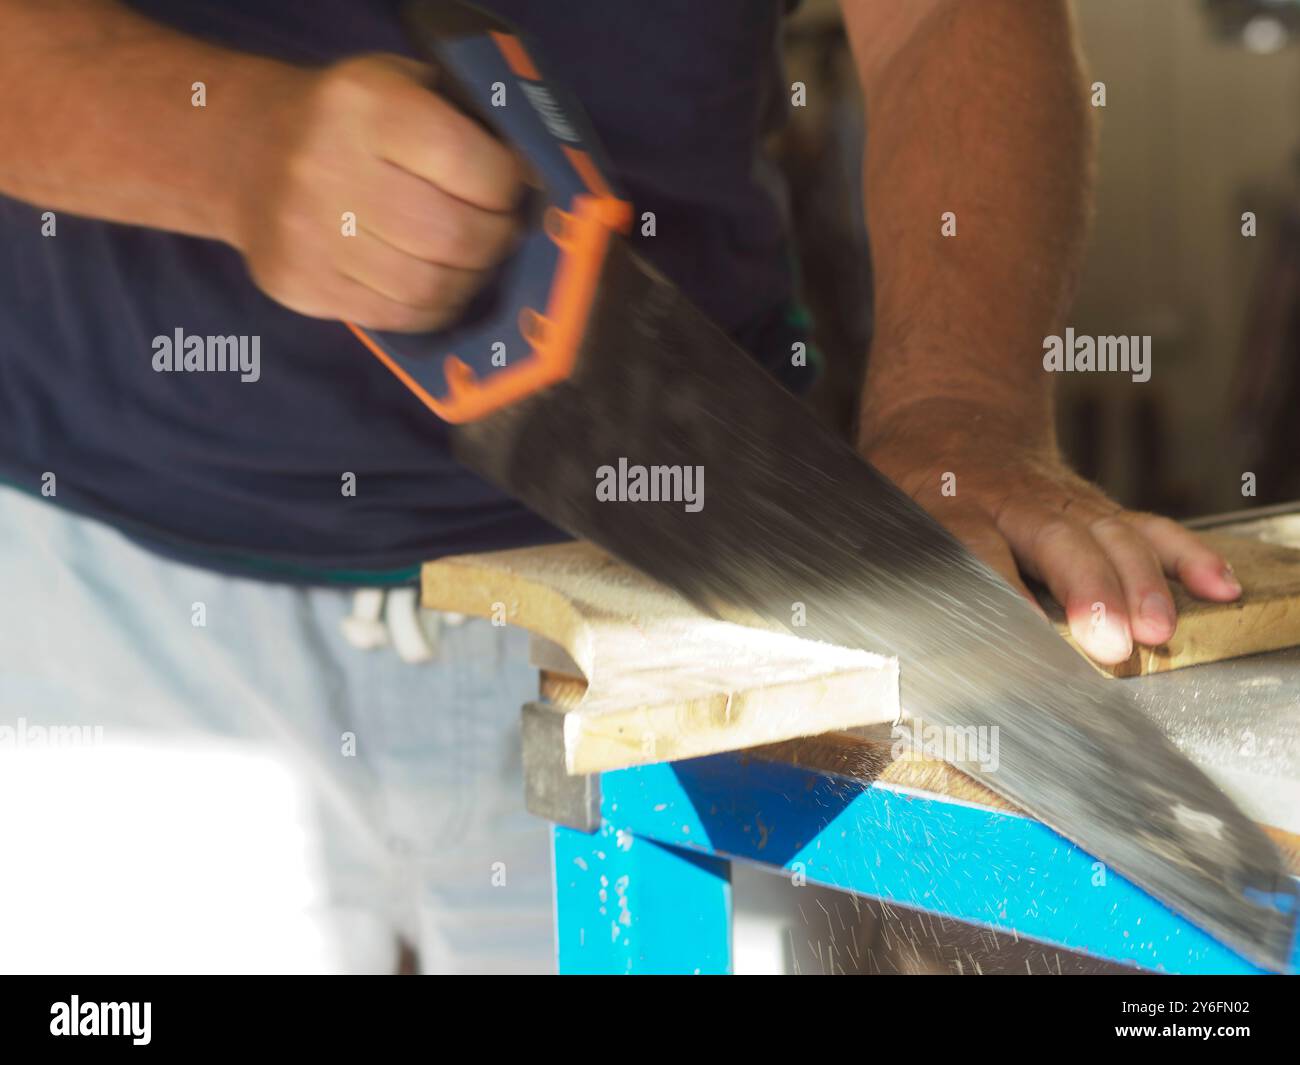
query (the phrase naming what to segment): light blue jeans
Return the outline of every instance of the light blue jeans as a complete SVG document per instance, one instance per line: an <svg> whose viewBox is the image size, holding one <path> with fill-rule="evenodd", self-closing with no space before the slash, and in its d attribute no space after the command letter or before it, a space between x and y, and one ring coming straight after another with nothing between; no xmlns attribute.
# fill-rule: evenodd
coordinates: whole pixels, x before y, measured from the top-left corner
<svg viewBox="0 0 1300 1065"><path fill-rule="evenodd" d="M388 647L359 651L340 634L352 595L347 590L300 589L226 577L158 558L107 527L7 489L0 489L0 916L15 933L0 935L0 971L394 971L399 936L414 947L426 972L553 970L548 827L523 809L518 724L520 705L537 692L523 633L476 620L439 626L432 660L409 666Z"/></svg>

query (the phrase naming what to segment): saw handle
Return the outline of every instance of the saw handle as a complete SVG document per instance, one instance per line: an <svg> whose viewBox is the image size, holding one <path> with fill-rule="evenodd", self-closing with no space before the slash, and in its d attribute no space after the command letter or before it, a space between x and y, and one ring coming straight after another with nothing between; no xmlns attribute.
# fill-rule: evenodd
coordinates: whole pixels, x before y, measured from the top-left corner
<svg viewBox="0 0 1300 1065"><path fill-rule="evenodd" d="M541 73L534 46L523 33L479 8L456 0L415 0L403 10L407 28L420 53L438 67L438 91L523 155L542 185L527 216L529 225L515 253L498 268L494 283L471 303L461 321L449 329L417 335L375 331L347 323L363 343L439 417L454 424L473 421L567 378L575 366L610 238L630 225L631 209L606 178L602 152L577 101Z"/></svg>

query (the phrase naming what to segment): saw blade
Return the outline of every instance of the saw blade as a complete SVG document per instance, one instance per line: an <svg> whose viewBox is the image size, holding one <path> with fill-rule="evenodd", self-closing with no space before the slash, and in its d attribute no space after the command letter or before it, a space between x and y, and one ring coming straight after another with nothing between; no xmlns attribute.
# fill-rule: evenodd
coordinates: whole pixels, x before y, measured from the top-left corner
<svg viewBox="0 0 1300 1065"><path fill-rule="evenodd" d="M1120 682L1101 677L1009 586L845 443L836 438L670 284L619 240L611 247L576 371L567 381L453 433L460 460L572 535L588 539L724 619L782 628L808 638L899 657L903 706L909 716L952 729L997 728L997 767L962 764L963 769L1254 961L1274 969L1287 968L1294 931L1297 891L1266 835L1146 718ZM597 497L598 468L631 465L702 468L703 506L692 511L680 502L608 501Z"/></svg>

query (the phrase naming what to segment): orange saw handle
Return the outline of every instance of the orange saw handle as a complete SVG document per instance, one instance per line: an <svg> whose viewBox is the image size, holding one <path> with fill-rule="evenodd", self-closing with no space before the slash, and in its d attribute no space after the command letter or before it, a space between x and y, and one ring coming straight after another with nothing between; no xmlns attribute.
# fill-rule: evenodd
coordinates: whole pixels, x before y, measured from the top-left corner
<svg viewBox="0 0 1300 1065"><path fill-rule="evenodd" d="M416 335L371 330L347 323L363 344L437 415L451 424L473 421L567 378L576 364L611 237L630 226L631 209L608 181L602 152L577 101L542 73L533 44L519 31L474 5L448 0L416 0L403 12L411 35L427 57L449 81L444 94L521 153L543 185L527 213L532 222L514 255L498 268L495 282L472 301L461 320L448 330Z"/></svg>

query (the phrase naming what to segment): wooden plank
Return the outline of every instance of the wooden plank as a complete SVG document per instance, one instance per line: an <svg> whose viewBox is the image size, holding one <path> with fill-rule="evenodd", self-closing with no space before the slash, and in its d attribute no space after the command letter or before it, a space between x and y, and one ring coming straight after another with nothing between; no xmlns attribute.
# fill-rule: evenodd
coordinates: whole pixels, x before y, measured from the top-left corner
<svg viewBox="0 0 1300 1065"><path fill-rule="evenodd" d="M896 720L900 716L896 659L720 621L703 614L677 595L584 542L449 558L422 567L422 602L428 607L485 617L527 629L561 646L588 680L583 699L567 713L564 731L566 767L570 773L587 773L739 749L796 737Z"/></svg>
<svg viewBox="0 0 1300 1065"><path fill-rule="evenodd" d="M754 758L785 763L865 785L876 783L948 800L1025 816L1024 811L946 762L907 750L895 758L895 743L886 726L852 733L837 732L760 746L746 752ZM543 671L540 690L543 697L562 708L579 705L586 685L581 679ZM1259 826L1270 836L1292 875L1300 876L1300 834L1264 822ZM1213 776L1213 766L1203 766Z"/></svg>
<svg viewBox="0 0 1300 1065"><path fill-rule="evenodd" d="M573 708L566 725L566 768L578 774L755 746L810 765L815 755L826 771L858 779L872 779L1001 810L1010 806L954 767L929 758L889 759L890 744L865 740L848 729L898 718L897 666L890 660L719 621L695 611L679 597L583 543L448 559L424 567L424 605L488 617L525 627L561 646L565 655L544 660L549 669L577 670L595 682L568 689L569 702L552 698L559 712ZM1176 639L1142 659L1135 675L1300 644L1300 550L1212 532L1207 536L1233 563L1246 591L1240 604L1199 604L1177 588L1182 619ZM1293 818L1274 819L1277 804L1258 803L1255 815L1289 856L1300 858L1300 838ZM1244 781L1225 778L1220 784L1249 810L1268 780L1289 781L1283 766ZM1230 751L1201 741L1186 750L1210 775L1233 764ZM560 680L550 677L551 696Z"/></svg>
<svg viewBox="0 0 1300 1065"><path fill-rule="evenodd" d="M676 595L583 542L445 559L423 568L425 606L490 617L522 626L559 645L593 682L580 714L573 720L566 758L571 772L586 772L728 750L895 718L898 712L895 663L875 656L719 621L701 614ZM1205 536L1232 561L1246 592L1234 605L1198 602L1175 584L1180 620L1176 636L1163 647L1139 650L1114 675L1135 676L1300 644L1300 549L1218 533Z"/></svg>
<svg viewBox="0 0 1300 1065"><path fill-rule="evenodd" d="M1115 677L1134 677L1300 645L1300 550L1278 544L1216 532L1202 533L1203 539L1227 558L1243 588L1243 597L1234 603L1211 603L1193 598L1179 582L1171 582L1179 620L1174 636L1165 644L1152 648L1138 647L1130 659L1113 667L1097 667ZM1062 635L1078 649L1069 633L1061 607L1048 597L1043 604Z"/></svg>

